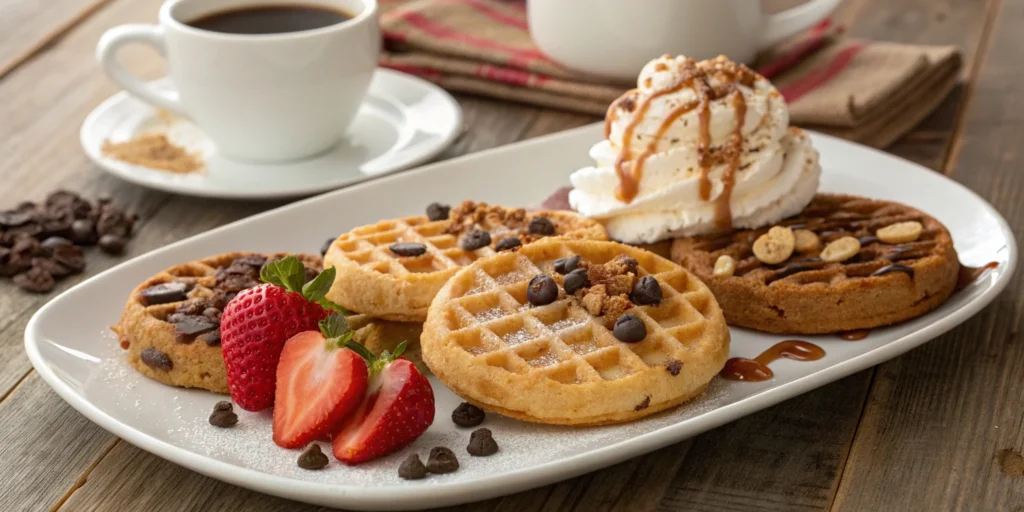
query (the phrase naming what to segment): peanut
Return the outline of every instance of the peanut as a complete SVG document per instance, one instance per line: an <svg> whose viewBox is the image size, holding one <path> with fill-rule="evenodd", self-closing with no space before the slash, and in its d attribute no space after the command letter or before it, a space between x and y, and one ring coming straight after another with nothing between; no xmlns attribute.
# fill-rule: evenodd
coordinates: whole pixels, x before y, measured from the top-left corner
<svg viewBox="0 0 1024 512"><path fill-rule="evenodd" d="M802 253L812 253L821 249L821 242L818 236L812 231L805 229L798 229L794 231L795 243L795 251Z"/></svg>
<svg viewBox="0 0 1024 512"><path fill-rule="evenodd" d="M861 245L858 239L850 236L844 236L828 244L821 252L820 257L823 261L830 262L842 262L856 255L861 250Z"/></svg>
<svg viewBox="0 0 1024 512"><path fill-rule="evenodd" d="M922 223L915 221L908 221L893 224L877 230L876 235L880 241L891 244L898 244L916 241L920 236L923 230Z"/></svg>
<svg viewBox="0 0 1024 512"><path fill-rule="evenodd" d="M735 269L735 259L728 255L721 255L716 261L714 265L713 276L718 277L729 277L734 275Z"/></svg>
<svg viewBox="0 0 1024 512"><path fill-rule="evenodd" d="M760 236L753 244L753 251L755 256L761 261L767 264L776 264L784 262L792 255L795 245L795 238L793 232L790 228L783 226L774 226L765 234Z"/></svg>

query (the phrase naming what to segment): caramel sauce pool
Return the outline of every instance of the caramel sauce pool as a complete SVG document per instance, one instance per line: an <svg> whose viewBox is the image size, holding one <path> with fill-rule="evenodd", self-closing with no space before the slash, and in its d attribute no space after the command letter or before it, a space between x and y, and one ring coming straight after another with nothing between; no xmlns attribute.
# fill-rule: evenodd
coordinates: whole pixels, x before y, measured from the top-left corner
<svg viewBox="0 0 1024 512"><path fill-rule="evenodd" d="M981 267L972 267L961 265L959 271L958 279L955 290L960 290L964 289L975 281L988 271L998 267L998 262L992 261Z"/></svg>
<svg viewBox="0 0 1024 512"><path fill-rule="evenodd" d="M737 357L729 359L720 373L722 377L728 380L755 382L766 381L775 375L767 365L781 358L786 358L801 361L812 361L822 359L825 355L825 351L820 347L812 343L801 340L785 340L774 345L753 359Z"/></svg>
<svg viewBox="0 0 1024 512"><path fill-rule="evenodd" d="M846 341L857 341L865 339L870 333L870 330L866 329L857 330L844 332L839 334L839 338Z"/></svg>

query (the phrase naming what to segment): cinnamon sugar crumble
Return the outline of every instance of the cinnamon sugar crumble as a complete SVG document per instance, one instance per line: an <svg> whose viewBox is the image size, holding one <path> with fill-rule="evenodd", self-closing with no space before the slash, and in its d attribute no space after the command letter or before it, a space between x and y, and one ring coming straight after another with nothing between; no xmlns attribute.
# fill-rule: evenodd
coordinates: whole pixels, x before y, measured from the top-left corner
<svg viewBox="0 0 1024 512"><path fill-rule="evenodd" d="M628 310L634 306L629 296L637 280L638 262L634 259L624 255L619 255L607 263L601 264L595 264L585 261L580 261L580 267L587 270L589 285L577 291L575 295L587 311L594 316L604 316L605 322L610 325Z"/></svg>
<svg viewBox="0 0 1024 512"><path fill-rule="evenodd" d="M143 133L130 140L124 142L114 143L107 139L103 144L101 150L104 155L127 163L179 174L190 174L201 170L206 166L199 157L186 149L172 143L165 134L155 133Z"/></svg>
<svg viewBox="0 0 1024 512"><path fill-rule="evenodd" d="M481 229L485 231L499 233L503 237L517 237L524 244L538 240L546 235L530 233L528 229L530 221L536 217L547 217L555 227L557 235L559 228L559 222L555 219L542 214L527 214L526 210L522 208L512 209L480 202L465 200L450 211L449 217L450 223L445 229L445 233L459 236L474 229Z"/></svg>

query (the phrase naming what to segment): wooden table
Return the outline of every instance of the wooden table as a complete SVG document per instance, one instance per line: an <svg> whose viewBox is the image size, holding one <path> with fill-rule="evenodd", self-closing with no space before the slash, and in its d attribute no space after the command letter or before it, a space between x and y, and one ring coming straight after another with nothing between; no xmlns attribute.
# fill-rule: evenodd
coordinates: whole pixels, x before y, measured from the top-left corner
<svg viewBox="0 0 1024 512"><path fill-rule="evenodd" d="M1021 274L1017 274L1007 290L979 315L939 339L898 358L697 437L594 473L526 492L463 507L467 510L602 509L673 510L1024 510L1024 476L1012 468L1024 452L1024 341L1018 332L1023 318ZM60 185L93 197L104 191L142 216L142 227L129 247L129 257L281 204L250 202L217 203L155 192L124 183L93 168L78 144L78 129L87 112L116 90L96 66L92 52L100 33L117 24L154 21L159 0L0 0L0 207L9 207L24 199L40 199ZM22 347L23 330L29 317L52 296L27 295L6 282L0 286L0 510L311 510L316 508L260 494L199 475L140 450L97 427L64 403L32 370ZM889 151L953 177L993 203L1016 230L1024 231L1024 143L1024 61L1019 53L1024 46L1024 0L849 0L837 16L858 36L906 42L961 45L965 55L964 85L932 116ZM462 96L467 132L442 159L592 122L594 118ZM160 59L135 47L123 55L131 67L150 77L162 75ZM91 250L87 274L62 281L54 294L120 261Z"/></svg>

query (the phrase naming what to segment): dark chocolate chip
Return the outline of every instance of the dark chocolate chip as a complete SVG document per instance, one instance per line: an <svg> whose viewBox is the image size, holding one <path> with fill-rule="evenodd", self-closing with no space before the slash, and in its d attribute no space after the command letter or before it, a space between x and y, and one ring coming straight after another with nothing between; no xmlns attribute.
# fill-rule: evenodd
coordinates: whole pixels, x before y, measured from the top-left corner
<svg viewBox="0 0 1024 512"><path fill-rule="evenodd" d="M95 223L88 219L79 219L72 222L71 235L73 242L80 245L93 245L97 242L98 238L95 227Z"/></svg>
<svg viewBox="0 0 1024 512"><path fill-rule="evenodd" d="M575 255L570 257L556 259L554 265L555 271L562 275L566 275L579 267L582 258L578 255Z"/></svg>
<svg viewBox="0 0 1024 512"><path fill-rule="evenodd" d="M233 411L233 404L228 401L218 401L214 406L214 411Z"/></svg>
<svg viewBox="0 0 1024 512"><path fill-rule="evenodd" d="M895 272L902 272L908 275L912 281L915 273L913 268L904 265L896 264L891 264L882 267L870 274L870 277L882 276L883 275Z"/></svg>
<svg viewBox="0 0 1024 512"><path fill-rule="evenodd" d="M473 229L465 234L460 242L460 247L465 250L470 251L476 250L490 245L492 240L490 235L488 232L478 229Z"/></svg>
<svg viewBox="0 0 1024 512"><path fill-rule="evenodd" d="M41 248L46 255L52 255L55 249L62 246L70 246L74 243L66 238L59 236L52 236L45 239L40 245Z"/></svg>
<svg viewBox="0 0 1024 512"><path fill-rule="evenodd" d="M634 343L642 341L646 337L647 331L645 324L637 317L633 315L622 315L616 321L613 328L613 332L616 338L627 343Z"/></svg>
<svg viewBox="0 0 1024 512"><path fill-rule="evenodd" d="M495 247L496 251L502 251L511 250L519 247L523 244L518 238L514 237L509 237L501 240L497 243Z"/></svg>
<svg viewBox="0 0 1024 512"><path fill-rule="evenodd" d="M257 254L253 254L236 258L232 261L232 265L243 265L249 267L254 271L258 273L261 268L267 263L268 258L265 256Z"/></svg>
<svg viewBox="0 0 1024 512"><path fill-rule="evenodd" d="M222 312L220 309L213 307L208 307L203 310L202 314L209 319L214 322L221 322Z"/></svg>
<svg viewBox="0 0 1024 512"><path fill-rule="evenodd" d="M215 330L199 335L198 339L203 341L209 346L217 346L221 344L221 332L219 328L215 329Z"/></svg>
<svg viewBox="0 0 1024 512"><path fill-rule="evenodd" d="M229 428L235 426L238 420L237 414L233 410L233 406L231 402L225 401L218 401L215 405L212 413L209 418L209 424L222 428Z"/></svg>
<svg viewBox="0 0 1024 512"><path fill-rule="evenodd" d="M457 425L461 427L474 427L479 425L485 420L485 412L478 407L467 402L463 402L452 412L452 421Z"/></svg>
<svg viewBox="0 0 1024 512"><path fill-rule="evenodd" d="M328 251L333 244L336 239L336 238L333 237L326 240L321 247L321 248L320 252L321 256L325 256Z"/></svg>
<svg viewBox="0 0 1024 512"><path fill-rule="evenodd" d="M112 234L107 234L100 237L98 244L99 248L105 253L113 255L119 255L123 253L127 242L125 238L121 236Z"/></svg>
<svg viewBox="0 0 1024 512"><path fill-rule="evenodd" d="M549 304L555 301L558 296L558 286L551 276L544 274L540 274L531 279L527 288L527 299L533 306L541 306Z"/></svg>
<svg viewBox="0 0 1024 512"><path fill-rule="evenodd" d="M574 294L579 290L587 286L588 284L588 273L586 269L578 268L565 275L563 286L567 294Z"/></svg>
<svg viewBox="0 0 1024 512"><path fill-rule="evenodd" d="M528 232L531 234L546 236L553 235L555 232L555 228L552 222L547 217L534 217L530 222L528 226Z"/></svg>
<svg viewBox="0 0 1024 512"><path fill-rule="evenodd" d="M634 407L634 412L639 412L644 410L648 408L650 404L650 396L646 396L639 404Z"/></svg>
<svg viewBox="0 0 1024 512"><path fill-rule="evenodd" d="M219 327L219 324L212 321L208 317L197 315L183 315L179 316L175 315L174 322L176 338L181 342L190 342L195 336L207 333Z"/></svg>
<svg viewBox="0 0 1024 512"><path fill-rule="evenodd" d="M656 305L663 299L663 293L659 283L653 276L644 276L638 280L634 286L630 298L633 303L640 305Z"/></svg>
<svg viewBox="0 0 1024 512"><path fill-rule="evenodd" d="M55 285L55 282L52 275L41 267L33 267L28 270L18 274L13 277L14 283L23 290L34 293L45 293L51 291Z"/></svg>
<svg viewBox="0 0 1024 512"><path fill-rule="evenodd" d="M148 366L157 370L169 371L173 368L173 364L167 354L156 349L152 348L146 348L140 353L141 360Z"/></svg>
<svg viewBox="0 0 1024 512"><path fill-rule="evenodd" d="M390 244L389 249L396 255L404 257L411 257L423 255L426 251L426 247L424 244L415 242L398 242Z"/></svg>
<svg viewBox="0 0 1024 512"><path fill-rule="evenodd" d="M422 462L417 454L413 453L406 458L399 467L398 472L399 477L406 480L416 480L425 478L428 473L427 469Z"/></svg>
<svg viewBox="0 0 1024 512"><path fill-rule="evenodd" d="M140 298L145 306L151 305L164 304L174 302L179 302L185 300L187 296L187 284L179 281L174 281L148 287L140 292Z"/></svg>
<svg viewBox="0 0 1024 512"><path fill-rule="evenodd" d="M7 210L5 211L0 211L0 227L11 228L21 226L26 224L32 220L32 215L14 210Z"/></svg>
<svg viewBox="0 0 1024 512"><path fill-rule="evenodd" d="M438 203L435 202L428 205L426 211L427 216L430 221L440 221L449 219L451 206Z"/></svg>
<svg viewBox="0 0 1024 512"><path fill-rule="evenodd" d="M667 362L666 367L667 370L671 375L676 376L680 373L682 366L682 362L678 360L674 359Z"/></svg>
<svg viewBox="0 0 1024 512"><path fill-rule="evenodd" d="M308 470L317 470L322 469L329 464L329 459L322 451L319 445L315 443L313 443L300 455L297 461L297 464L300 468Z"/></svg>
<svg viewBox="0 0 1024 512"><path fill-rule="evenodd" d="M455 472L459 467L459 463L455 454L448 447L434 447L430 452L426 468L430 473L440 474Z"/></svg>
<svg viewBox="0 0 1024 512"><path fill-rule="evenodd" d="M486 428L480 428L471 433L470 440L467 447L467 452L474 456L490 456L497 452L499 448L492 436L492 432Z"/></svg>

